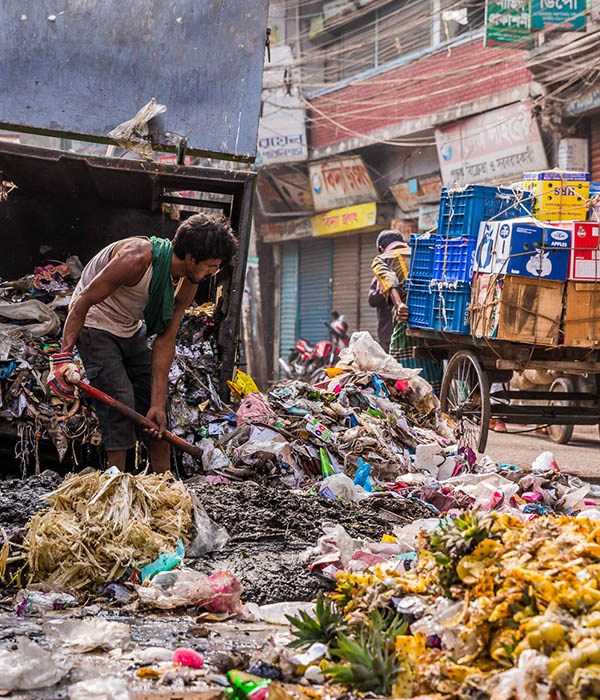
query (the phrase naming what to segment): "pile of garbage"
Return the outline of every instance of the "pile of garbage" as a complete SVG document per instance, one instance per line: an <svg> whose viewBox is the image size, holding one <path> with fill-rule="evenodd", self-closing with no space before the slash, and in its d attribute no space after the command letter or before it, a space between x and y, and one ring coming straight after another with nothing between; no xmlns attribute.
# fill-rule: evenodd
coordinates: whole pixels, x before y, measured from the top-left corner
<svg viewBox="0 0 600 700"><path fill-rule="evenodd" d="M53 444L60 463L70 452L74 466L100 466L104 463L101 451L101 435L92 403L82 395L73 402L66 402L48 391L46 381L49 364L49 352L58 348L72 295L82 270L82 264L75 255L64 262L36 268L32 274L0 284L0 417L17 438L17 454L23 477L33 468L37 475L55 456L42 452L47 439ZM217 341L218 320L215 305L210 303L192 307L186 311L176 341L176 356L169 376L169 388L171 420L177 431L193 440L202 424L201 416L211 408L220 415L227 411L216 389L220 375L219 352ZM184 475L197 472L195 461L184 462Z"/></svg>
<svg viewBox="0 0 600 700"><path fill-rule="evenodd" d="M262 483L278 481L291 488L301 488L327 477L344 474L354 479L361 466L366 479L368 473L381 482L392 480L409 469L416 447L433 443L458 455L452 432L439 413L439 404L428 383L421 379L415 370L406 369L382 351L368 333L356 333L337 367L328 371L331 378L322 384L313 386L297 381L285 381L275 384L267 394L260 393L251 378L239 371L230 386L237 401L237 409L222 405L218 409L218 398L209 397L199 406L179 407L179 415L186 418L174 427L174 432L200 446L203 451L202 465L187 461L188 474L201 471L230 480L258 479ZM343 483L345 479L338 478L326 485L331 491L334 483ZM185 363L177 352L179 367ZM196 388L202 384L196 379Z"/></svg>
<svg viewBox="0 0 600 700"><path fill-rule="evenodd" d="M416 524L390 538L413 553L413 558L395 556L361 571L341 570L336 575L336 592L319 598L315 612L290 618L294 636L293 647L304 650L294 669L319 683L341 684L350 689L398 698L421 696L459 700L476 697L502 700L564 697L581 699L598 696L600 686L598 629L600 622L600 532L598 511L580 513L578 517L548 516L527 520L505 514L468 511L433 524L423 523L418 542L414 539ZM271 657L294 662L292 650L272 650Z"/></svg>
<svg viewBox="0 0 600 700"><path fill-rule="evenodd" d="M101 438L94 411L80 399L68 405L47 390L45 380L49 367L48 351L58 346L72 293L81 274L82 266L78 258L73 256L63 263L36 268L32 274L17 280L0 283L0 419L5 420L5 429L12 426L17 438L17 454L24 476L30 465L34 464L36 474L41 471L40 441L48 439L53 443L61 462L70 449L75 464L86 463L101 443Z"/></svg>

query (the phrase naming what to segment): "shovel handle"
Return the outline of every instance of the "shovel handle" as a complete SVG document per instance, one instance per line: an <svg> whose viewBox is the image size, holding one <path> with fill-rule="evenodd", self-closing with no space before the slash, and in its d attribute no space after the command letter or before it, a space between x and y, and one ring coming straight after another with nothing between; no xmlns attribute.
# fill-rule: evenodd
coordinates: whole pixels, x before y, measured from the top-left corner
<svg viewBox="0 0 600 700"><path fill-rule="evenodd" d="M80 381L76 385L92 398L114 409L133 422L145 428L159 431L159 426L149 419L123 403L84 382ZM202 454L201 448L190 444L181 438L166 430L161 438L173 445L177 449L188 454L197 459L201 460Z"/></svg>

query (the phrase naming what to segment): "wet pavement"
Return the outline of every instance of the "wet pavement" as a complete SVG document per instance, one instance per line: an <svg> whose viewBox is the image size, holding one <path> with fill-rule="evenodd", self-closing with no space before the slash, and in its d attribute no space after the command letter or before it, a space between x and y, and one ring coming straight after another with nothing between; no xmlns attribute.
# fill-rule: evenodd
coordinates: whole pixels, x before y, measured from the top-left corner
<svg viewBox="0 0 600 700"><path fill-rule="evenodd" d="M1 692L2 684L0 678L0 695L13 699L20 698L31 700L57 700L68 697L68 686L85 679L116 677L125 679L135 693L164 693L168 699L172 690L196 691L219 688L221 683L225 683L224 673L233 668L246 668L255 653L274 635L287 636L287 627L260 622L208 621L184 611L172 614L141 611L134 613L127 609L117 609L95 605L63 611L51 611L43 616L18 617L11 609L14 605L13 598L0 600L0 649L16 650L18 637L25 636L54 654L58 662L73 666L67 676L55 686L38 690L16 691L7 695ZM84 653L68 652L61 635L60 626L74 619L115 621L130 626L130 640L123 645L107 643L107 649ZM158 647L172 652L179 647L191 648L203 655L205 662L201 670L174 671L160 683L155 678L140 678L138 674L141 668L163 668L171 666L169 662L150 662L142 653L152 647ZM168 681L173 678L172 686Z"/></svg>

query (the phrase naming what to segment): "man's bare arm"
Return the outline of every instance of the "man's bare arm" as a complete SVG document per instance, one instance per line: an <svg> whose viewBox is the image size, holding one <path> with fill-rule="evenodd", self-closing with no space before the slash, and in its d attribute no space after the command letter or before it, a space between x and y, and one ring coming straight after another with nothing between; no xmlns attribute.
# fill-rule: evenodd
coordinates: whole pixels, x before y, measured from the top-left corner
<svg viewBox="0 0 600 700"><path fill-rule="evenodd" d="M156 337L153 345L152 356L152 381L151 406L148 417L160 426L160 435L166 428L166 417L165 410L169 371L174 358L176 337L185 309L192 303L198 286L185 279L176 296L173 317L166 331Z"/></svg>
<svg viewBox="0 0 600 700"><path fill-rule="evenodd" d="M62 348L63 352L72 352L89 310L94 304L98 304L105 299L119 287L124 285L131 286L137 284L151 263L151 247L149 241L138 239L124 245L123 249L102 269L79 295L72 304L65 325L63 333Z"/></svg>

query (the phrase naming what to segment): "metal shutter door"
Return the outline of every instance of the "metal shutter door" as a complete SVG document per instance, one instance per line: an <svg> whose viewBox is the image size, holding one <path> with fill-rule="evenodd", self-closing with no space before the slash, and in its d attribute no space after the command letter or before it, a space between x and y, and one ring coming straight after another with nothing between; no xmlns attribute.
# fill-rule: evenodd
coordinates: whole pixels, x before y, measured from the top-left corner
<svg viewBox="0 0 600 700"><path fill-rule="evenodd" d="M280 306L280 356L287 360L291 348L295 347L296 333L297 301L298 293L298 241L292 241L281 244L280 253L280 285L281 289Z"/></svg>
<svg viewBox="0 0 600 700"><path fill-rule="evenodd" d="M359 329L358 309L359 303L358 293L359 263L359 236L351 235L334 239L333 246L333 272L332 309L343 315L348 325L349 334Z"/></svg>
<svg viewBox="0 0 600 700"><path fill-rule="evenodd" d="M299 272L300 278L299 291L299 329L298 336L312 344L329 337L327 330L323 323L331 321L331 295L332 251L333 247L331 241L313 240L309 239L300 241L300 256Z"/></svg>
<svg viewBox="0 0 600 700"><path fill-rule="evenodd" d="M359 319L361 331L369 331L374 339L377 340L377 322L376 309L369 306L368 301L368 294L373 275L371 268L371 264L373 259L377 253L376 243L378 232L365 233L360 235L360 261L359 284Z"/></svg>
<svg viewBox="0 0 600 700"><path fill-rule="evenodd" d="M590 166L591 180L595 182L600 182L600 116L594 116L591 118L590 129Z"/></svg>

